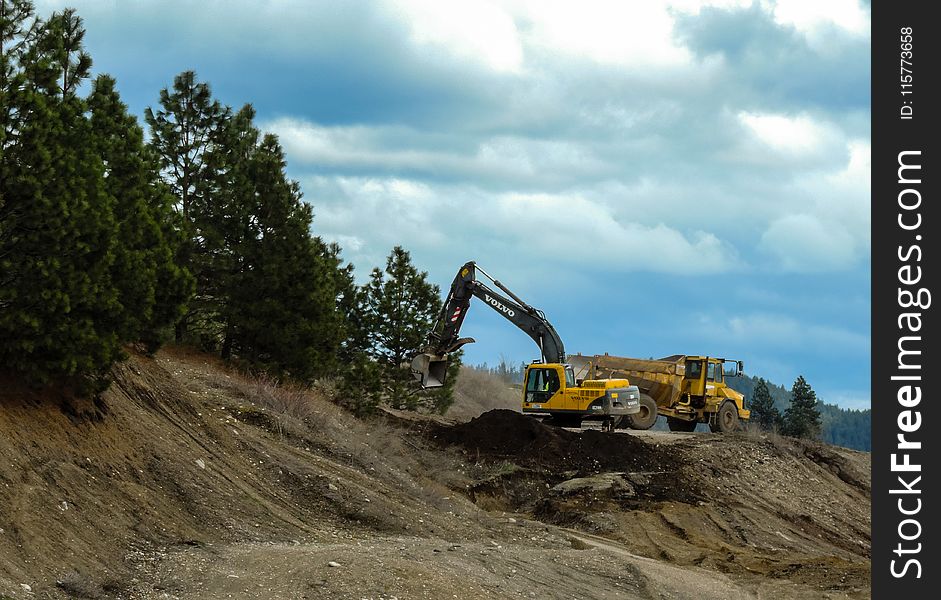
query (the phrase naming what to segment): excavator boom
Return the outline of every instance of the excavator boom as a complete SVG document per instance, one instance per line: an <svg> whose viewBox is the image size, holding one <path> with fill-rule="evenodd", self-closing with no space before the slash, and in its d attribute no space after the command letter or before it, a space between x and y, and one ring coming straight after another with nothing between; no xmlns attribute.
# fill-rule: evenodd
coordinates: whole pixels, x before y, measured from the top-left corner
<svg viewBox="0 0 941 600"><path fill-rule="evenodd" d="M566 360L563 343L554 328L542 312L526 303L499 281L491 277L472 260L460 268L453 281L446 300L429 337L429 343L423 352L416 355L411 364L412 373L424 388L444 386L448 364L448 355L458 350L465 344L474 342L473 338L460 338L460 331L472 298L476 297L531 337L540 349L543 361L549 363L562 363ZM477 278L478 273L490 280L502 293L496 291Z"/></svg>

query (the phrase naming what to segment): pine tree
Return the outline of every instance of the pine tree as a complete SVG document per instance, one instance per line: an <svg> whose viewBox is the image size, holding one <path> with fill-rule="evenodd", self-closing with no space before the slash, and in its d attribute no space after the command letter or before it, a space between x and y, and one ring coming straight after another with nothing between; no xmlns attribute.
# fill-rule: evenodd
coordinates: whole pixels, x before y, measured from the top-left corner
<svg viewBox="0 0 941 600"><path fill-rule="evenodd" d="M54 13L47 25L49 35L43 37L42 49L53 59L58 71L59 91L64 99L75 94L79 85L89 77L92 64L91 56L84 50L82 43L85 35L82 19L77 15L75 9L69 8L60 13Z"/></svg>
<svg viewBox="0 0 941 600"><path fill-rule="evenodd" d="M202 274L199 265L194 263L194 255L205 251L202 234L194 225L194 213L216 201L211 195L215 191L207 180L211 174L206 163L207 156L213 149L222 125L231 117L229 109L213 98L208 84L198 82L194 72L186 71L175 77L171 91L165 88L160 92L159 109L155 111L148 107L145 111L145 118L151 133L150 145L157 152L164 175L175 200L174 206L180 218L183 229L183 239L175 258L176 263L191 272L196 277L196 294L186 314L176 326L176 341L182 341L191 324L207 317L206 313L211 313L215 299L204 292L208 281Z"/></svg>
<svg viewBox="0 0 941 600"><path fill-rule="evenodd" d="M374 413L383 400L383 370L377 362L364 352L359 352L350 359L339 381L337 392L339 403L347 408L358 416L366 416Z"/></svg>
<svg viewBox="0 0 941 600"><path fill-rule="evenodd" d="M197 279L197 308L203 345L208 349L219 350L223 359L232 358L237 335L235 330L240 304L237 298L265 292L263 290L247 288L246 275L253 265L247 258L253 240L261 235L257 218L265 200L256 193L256 172L254 164L260 133L253 125L254 111L249 104L241 110L219 122L212 148L205 153L203 174L196 189L196 200L192 203L189 214L194 240L191 264Z"/></svg>
<svg viewBox="0 0 941 600"><path fill-rule="evenodd" d="M42 23L35 15L33 3L27 0L0 0L0 262L0 293L0 310L7 308L2 299L3 290L9 290L16 280L16 275L9 260L16 229L18 212L10 187L21 173L21 165L9 153L16 155L19 151L21 134L31 114L30 108L39 98L29 98L35 87L49 87L56 74L47 60L39 71L45 73L46 86L36 77L30 78L27 72L32 63L26 56L34 53L36 31L42 28Z"/></svg>
<svg viewBox="0 0 941 600"><path fill-rule="evenodd" d="M764 430L772 430L779 429L781 425L782 417L779 411L774 405L767 383L764 379L759 379L756 387L753 393L749 406L751 413L750 421L756 423Z"/></svg>
<svg viewBox="0 0 941 600"><path fill-rule="evenodd" d="M204 346L219 351L222 358L236 360L278 376L304 381L334 371L336 354L343 337L342 316L337 308L339 276L336 252L310 233L313 215L310 206L303 202L298 183L287 179L285 157L275 135L262 136L253 123L254 109L248 105L218 122L211 146L202 155L203 170L199 182L194 186L189 218L194 238L190 263L197 276L199 329Z"/></svg>
<svg viewBox="0 0 941 600"><path fill-rule="evenodd" d="M143 142L143 132L135 119L129 115L115 88L115 82L110 76L99 76L94 82L89 104L97 151L106 165L106 189L115 199L114 211L119 239L111 276L119 291L121 339L143 341L152 353L167 335L163 332L176 323L192 287L191 276L174 262L179 236L170 191L160 178L157 157Z"/></svg>
<svg viewBox="0 0 941 600"><path fill-rule="evenodd" d="M784 413L782 433L789 436L805 438L819 438L821 427L821 422L816 395L811 387L802 376L799 376L792 387L791 394L791 403Z"/></svg>
<svg viewBox="0 0 941 600"><path fill-rule="evenodd" d="M345 264L340 255L342 250L337 243L330 243L327 247L328 256L335 282L334 287L336 291L336 305L339 316L344 326L344 335L337 353L338 360L343 364L351 363L357 355L365 351L367 344L368 335L364 328L358 308L360 303L360 291L355 282L354 271L354 266L350 263Z"/></svg>
<svg viewBox="0 0 941 600"><path fill-rule="evenodd" d="M418 271L412 264L410 254L397 245L388 258L385 270L374 269L367 284L362 287L359 310L361 322L366 333L367 352L380 367L382 374L382 393L392 407L411 410L422 408L443 412L452 402L452 388L446 386L442 389L417 392L407 363L412 354L421 347L441 307L439 288L427 281L427 273ZM453 360L451 367L455 376L460 360ZM456 377L448 377L452 384Z"/></svg>
<svg viewBox="0 0 941 600"><path fill-rule="evenodd" d="M145 109L145 119L151 130L151 143L160 156L162 166L168 176L172 192L177 200L177 209L188 222L193 203L198 201L198 189L205 175L204 155L213 147L216 132L229 115L229 109L213 98L208 84L198 82L194 71L186 71L174 78L172 94L166 87L160 93L160 109L155 112L150 108Z"/></svg>
<svg viewBox="0 0 941 600"><path fill-rule="evenodd" d="M227 316L233 339L245 359L274 373L303 381L335 372L336 356L343 337L342 315L337 309L337 281L336 262L331 248L309 233L313 217L311 206L302 201L299 185L286 177L283 151L274 135L266 135L255 150L250 161L254 204L249 212L249 230L244 244L244 253L236 259L241 271L229 295L231 312Z"/></svg>
<svg viewBox="0 0 941 600"><path fill-rule="evenodd" d="M102 381L112 362L121 356L118 294L110 278L117 238L113 214L114 200L105 187L102 159L95 152L95 137L85 113L87 104L74 93L91 64L82 47L81 20L71 11L53 14L46 23L34 18L29 3L11 3L15 10L8 12L5 2L2 23L4 49L17 48L5 56L3 67L3 108L2 203L0 229L0 364L40 383L67 380L76 382ZM19 22L9 20L14 13Z"/></svg>
<svg viewBox="0 0 941 600"><path fill-rule="evenodd" d="M27 40L27 32L35 22L33 4L25 0L0 0L0 319L9 306L4 289L10 289L15 281L8 255L9 248L12 243L14 214L12 205L6 199L7 187L11 181L15 164L7 160L6 150L16 143L21 123L19 108L22 104L26 81L25 75L19 60Z"/></svg>
<svg viewBox="0 0 941 600"><path fill-rule="evenodd" d="M433 322L440 309L440 291L437 286L427 282L427 273L418 271L412 264L410 253L397 245L387 259L385 270L374 269L364 290L365 313L372 333L371 354L382 362L397 366L403 363L410 353L421 346L427 333L429 324Z"/></svg>

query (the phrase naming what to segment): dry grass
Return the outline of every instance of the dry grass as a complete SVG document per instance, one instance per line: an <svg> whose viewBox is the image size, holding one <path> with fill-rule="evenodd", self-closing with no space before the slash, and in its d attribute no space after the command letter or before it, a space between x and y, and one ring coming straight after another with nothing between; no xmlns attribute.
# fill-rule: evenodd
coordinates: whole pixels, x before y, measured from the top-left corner
<svg viewBox="0 0 941 600"><path fill-rule="evenodd" d="M335 381L321 380L307 387L280 382L272 377L240 371L211 355L183 347L174 347L162 351L186 362L200 363L209 368L202 370L202 385L218 391L221 397L238 401L239 405L232 407L241 419L265 427L287 442L317 449L365 473L376 475L434 506L445 507L456 497L453 490L462 490L481 474L469 473L465 460L455 451L447 451L429 445L419 433L388 422L381 417L359 418L344 408ZM468 419L494 408L519 409L519 391L510 388L496 376L464 367L456 384L455 403L447 416ZM423 420L418 419L414 427L421 428Z"/></svg>
<svg viewBox="0 0 941 600"><path fill-rule="evenodd" d="M498 377L489 373L464 366L462 366L455 387L455 398L454 403L448 411L446 416L462 420L468 420L492 409L507 409L519 411L521 406L521 393L519 389L511 387Z"/></svg>
<svg viewBox="0 0 941 600"><path fill-rule="evenodd" d="M317 413L316 404L310 390L289 384L282 384L277 380L265 375L261 375L248 382L246 393L255 401L279 415L302 421L312 417Z"/></svg>
<svg viewBox="0 0 941 600"><path fill-rule="evenodd" d="M331 381L318 381L308 388L283 383L266 376L251 376L221 367L208 382L212 387L225 390L227 395L243 399L247 404L244 411L263 411L279 436L292 438L305 446L313 446L364 472L393 482L434 507L447 507L454 489L463 489L470 481L462 469L462 462L456 453L429 447L420 436L378 418L361 419L338 404L337 387Z"/></svg>
<svg viewBox="0 0 941 600"><path fill-rule="evenodd" d="M793 446L793 441L789 438L780 434L776 428L770 431L762 429L757 423L749 423L743 425L743 431L746 437L753 440L759 440L769 442L778 450L785 450Z"/></svg>

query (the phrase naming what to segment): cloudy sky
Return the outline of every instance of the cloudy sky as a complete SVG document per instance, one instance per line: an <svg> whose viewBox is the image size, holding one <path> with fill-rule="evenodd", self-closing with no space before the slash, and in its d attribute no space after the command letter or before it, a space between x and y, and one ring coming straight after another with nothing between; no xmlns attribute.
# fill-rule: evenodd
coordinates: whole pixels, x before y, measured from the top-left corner
<svg viewBox="0 0 941 600"><path fill-rule="evenodd" d="M69 4L85 19L95 71L111 73L132 110L140 116L178 72L192 68L227 105L255 104L260 126L279 135L288 155L290 172L315 208L315 233L339 242L362 278L400 243L434 282L446 287L458 266L472 258L549 316L571 351L645 357L679 353L721 355L745 360L747 371L786 385L803 373L823 400L854 408L870 405L870 13L868 4L852 0L565 2L542 1L472 2L140 1L37 2L41 15ZM471 362L527 361L538 353L528 338L480 304L471 311L463 332L479 340L466 353Z"/></svg>

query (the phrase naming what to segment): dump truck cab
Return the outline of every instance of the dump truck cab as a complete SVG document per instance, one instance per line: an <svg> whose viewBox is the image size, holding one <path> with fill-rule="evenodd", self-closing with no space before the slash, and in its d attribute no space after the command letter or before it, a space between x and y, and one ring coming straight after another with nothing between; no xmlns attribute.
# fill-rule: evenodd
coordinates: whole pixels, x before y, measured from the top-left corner
<svg viewBox="0 0 941 600"><path fill-rule="evenodd" d="M705 420L713 430L724 431L733 429L739 422L748 420L751 412L746 409L744 395L728 386L727 378L736 377L743 372L743 362L721 358L698 356L687 356L684 365L684 384L685 394L676 408L683 409L683 398L695 412L681 416L706 416ZM722 411L722 407L728 402L735 406Z"/></svg>
<svg viewBox="0 0 941 600"><path fill-rule="evenodd" d="M677 365L676 373L682 376L678 396L674 396L664 403L662 398L658 400L658 412L667 416L668 424L671 430L690 431L694 429L697 423L706 423L714 432L725 432L737 429L740 423L749 419L751 413L745 408L745 396L728 386L728 378L735 377L743 373L743 361L708 356L678 355L664 359L674 361Z"/></svg>
<svg viewBox="0 0 941 600"><path fill-rule="evenodd" d="M710 398L727 398L744 397L726 384L726 377L736 377L742 370L742 362L719 358L698 356L686 356L684 365L686 393L693 399L699 399L703 402L708 402Z"/></svg>
<svg viewBox="0 0 941 600"><path fill-rule="evenodd" d="M566 426L577 426L584 419L600 420L610 428L617 426L623 417L638 412L640 392L636 386L631 386L627 379L621 378L577 381L573 367L568 364L534 362L527 367L524 376L522 411L528 414L550 416L555 424Z"/></svg>

